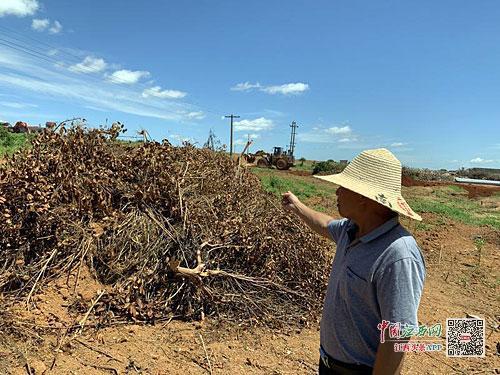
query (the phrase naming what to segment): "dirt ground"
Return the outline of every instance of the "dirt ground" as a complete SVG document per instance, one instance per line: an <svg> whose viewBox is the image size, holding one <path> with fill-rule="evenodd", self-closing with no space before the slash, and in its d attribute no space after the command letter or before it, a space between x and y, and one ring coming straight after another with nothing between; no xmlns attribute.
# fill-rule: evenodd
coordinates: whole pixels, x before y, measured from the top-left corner
<svg viewBox="0 0 500 375"><path fill-rule="evenodd" d="M96 282L86 270L82 270L74 293L75 275L57 280L41 293L33 297L28 312L24 299L11 313L17 315L19 338L0 337L0 373L13 374L259 374L314 374L317 368L320 325L316 322L301 330L273 330L263 327L215 326L210 321L189 323L172 320L154 325L122 324L100 329L93 328L93 321L71 311L69 307L76 299L90 301L96 298L104 287ZM498 350L500 339L500 306L498 296L500 260L500 232L491 228L471 226L423 213L424 222L431 224L420 228L408 221L402 221L415 235L423 251L427 268L427 277L419 312L420 323L430 325L441 322L444 328L446 318L472 315L486 318L486 358L452 359L446 357L444 351L433 353L410 353L405 360L404 374L500 373ZM80 323L84 326L83 331L65 335L66 328ZM473 240L478 236L486 240L480 256ZM433 341L445 345L445 332L443 328L442 337Z"/></svg>

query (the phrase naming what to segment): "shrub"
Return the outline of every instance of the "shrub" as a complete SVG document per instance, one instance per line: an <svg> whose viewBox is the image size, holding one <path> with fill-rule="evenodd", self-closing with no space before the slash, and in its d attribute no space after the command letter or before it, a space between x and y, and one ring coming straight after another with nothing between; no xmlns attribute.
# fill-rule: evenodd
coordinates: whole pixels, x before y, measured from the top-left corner
<svg viewBox="0 0 500 375"><path fill-rule="evenodd" d="M413 168L406 166L402 166L402 176L409 177L414 180L425 181L453 181L453 176L445 170L433 170L425 168Z"/></svg>
<svg viewBox="0 0 500 375"><path fill-rule="evenodd" d="M23 134L18 134L9 132L4 126L0 126L0 156L6 154L11 154L21 148L25 145L29 135Z"/></svg>
<svg viewBox="0 0 500 375"><path fill-rule="evenodd" d="M341 164L333 160L329 160L327 161L322 161L315 164L313 170L313 174L330 174L339 173L343 171L343 170L346 166L346 164Z"/></svg>

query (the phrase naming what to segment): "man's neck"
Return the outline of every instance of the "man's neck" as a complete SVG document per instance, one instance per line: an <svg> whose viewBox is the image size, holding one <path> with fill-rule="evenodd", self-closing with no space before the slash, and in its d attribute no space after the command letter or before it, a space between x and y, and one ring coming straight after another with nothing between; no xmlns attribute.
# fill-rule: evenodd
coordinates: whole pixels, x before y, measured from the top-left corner
<svg viewBox="0 0 500 375"><path fill-rule="evenodd" d="M355 239L360 238L382 225L393 217L389 216L384 216L368 215L360 218L354 219L353 220L356 224L358 228L356 232Z"/></svg>

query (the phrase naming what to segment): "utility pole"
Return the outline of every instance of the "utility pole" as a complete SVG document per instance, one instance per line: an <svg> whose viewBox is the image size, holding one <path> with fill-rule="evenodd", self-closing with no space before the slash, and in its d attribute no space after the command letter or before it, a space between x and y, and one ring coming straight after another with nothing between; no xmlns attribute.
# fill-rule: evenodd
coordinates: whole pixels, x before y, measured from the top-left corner
<svg viewBox="0 0 500 375"><path fill-rule="evenodd" d="M292 121L291 126L290 124L291 130L291 136L289 148L289 152L292 157L294 155L295 143L296 130L298 127L298 126L295 121Z"/></svg>
<svg viewBox="0 0 500 375"><path fill-rule="evenodd" d="M233 147L233 122L234 118L239 118L241 117L233 114L229 115L226 115L225 118L229 118L231 119L231 123L230 142L230 156L232 159Z"/></svg>

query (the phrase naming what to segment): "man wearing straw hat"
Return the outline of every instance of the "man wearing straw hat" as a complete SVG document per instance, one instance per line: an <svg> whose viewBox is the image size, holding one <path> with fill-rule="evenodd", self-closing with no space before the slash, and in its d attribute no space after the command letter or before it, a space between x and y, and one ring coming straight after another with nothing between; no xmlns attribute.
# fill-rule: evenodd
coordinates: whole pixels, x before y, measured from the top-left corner
<svg viewBox="0 0 500 375"><path fill-rule="evenodd" d="M335 220L326 214L315 211L305 205L291 192L283 194L283 207L295 213L316 232L336 242L337 246L325 299L320 332L320 374L397 374L401 369L403 353L394 350L395 342L387 339L382 343L382 331L386 330L389 323L410 329L418 325L417 312L425 277L425 264L420 250L411 234L399 224L399 214L421 221L420 216L411 209L401 194L401 162L387 149L364 150L339 174L315 177L340 185L336 193L339 213L345 219Z"/></svg>

